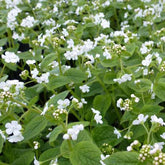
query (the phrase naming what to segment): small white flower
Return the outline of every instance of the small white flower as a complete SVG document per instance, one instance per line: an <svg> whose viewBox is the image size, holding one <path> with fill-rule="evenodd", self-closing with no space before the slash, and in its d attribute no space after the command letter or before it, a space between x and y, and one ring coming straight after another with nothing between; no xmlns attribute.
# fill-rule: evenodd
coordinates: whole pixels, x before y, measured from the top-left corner
<svg viewBox="0 0 165 165"><path fill-rule="evenodd" d="M64 100L61 99L57 101L58 105L58 109L65 109L68 105L69 107L70 102L69 99L66 99Z"/></svg>
<svg viewBox="0 0 165 165"><path fill-rule="evenodd" d="M8 141L12 143L17 142L19 142L23 140L24 138L20 132L19 134L10 136L7 138Z"/></svg>
<svg viewBox="0 0 165 165"><path fill-rule="evenodd" d="M5 54L6 55L2 55L2 59L6 60L5 61L5 62L10 63L15 63L19 62L19 58L14 52L10 52L6 51Z"/></svg>
<svg viewBox="0 0 165 165"><path fill-rule="evenodd" d="M100 111L96 110L93 108L91 108L92 112L95 114L94 118L97 124L99 124L97 123L103 124L102 117L100 114Z"/></svg>
<svg viewBox="0 0 165 165"><path fill-rule="evenodd" d="M165 139L165 131L161 136L160 134L161 138Z"/></svg>
<svg viewBox="0 0 165 165"><path fill-rule="evenodd" d="M164 143L165 144L164 142L159 142L161 143L155 143L152 147L152 148L149 153L152 155L156 153L157 151L161 151L163 148Z"/></svg>
<svg viewBox="0 0 165 165"><path fill-rule="evenodd" d="M40 165L40 163L36 158L34 155L34 163L33 161L34 165Z"/></svg>
<svg viewBox="0 0 165 165"><path fill-rule="evenodd" d="M114 129L114 134L117 135L118 140L121 136L121 134L115 127Z"/></svg>
<svg viewBox="0 0 165 165"><path fill-rule="evenodd" d="M11 121L11 123L7 123L5 124L6 130L6 132L9 136L10 134L19 135L20 133L20 129L21 131L22 127L20 124L19 125L17 121Z"/></svg>
<svg viewBox="0 0 165 165"><path fill-rule="evenodd" d="M31 16L27 16L27 17L23 19L20 25L23 27L25 27L29 28L33 27L36 22L38 22L34 19L35 18Z"/></svg>
<svg viewBox="0 0 165 165"><path fill-rule="evenodd" d="M63 139L66 140L70 138L73 140L77 140L78 135L80 131L84 130L84 126L81 124L79 125L75 125L71 128L68 129L66 134L63 135Z"/></svg>
<svg viewBox="0 0 165 165"><path fill-rule="evenodd" d="M111 155L106 155L105 157L102 153L101 155L101 160L100 161L101 165L106 165L103 161Z"/></svg>
<svg viewBox="0 0 165 165"><path fill-rule="evenodd" d="M151 118L151 123L158 123L162 126L165 125L165 124L162 118L158 118L156 115L152 115Z"/></svg>
<svg viewBox="0 0 165 165"><path fill-rule="evenodd" d="M89 89L90 87L86 85L83 85L79 87L82 92L84 93L88 93L89 91Z"/></svg>
<svg viewBox="0 0 165 165"><path fill-rule="evenodd" d="M133 124L134 125L138 125L142 123L145 123L146 119L147 121L148 115L144 116L143 114L139 114L138 117L138 119L133 121L132 125Z"/></svg>

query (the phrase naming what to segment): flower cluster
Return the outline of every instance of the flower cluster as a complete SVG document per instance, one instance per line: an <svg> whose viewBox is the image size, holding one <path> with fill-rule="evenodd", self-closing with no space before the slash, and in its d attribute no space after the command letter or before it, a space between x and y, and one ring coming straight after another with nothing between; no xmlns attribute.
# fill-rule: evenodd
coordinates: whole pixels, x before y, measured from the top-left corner
<svg viewBox="0 0 165 165"><path fill-rule="evenodd" d="M92 112L95 114L94 118L97 124L99 124L97 123L103 124L102 117L100 114L100 111L96 110L93 108L91 108Z"/></svg>
<svg viewBox="0 0 165 165"><path fill-rule="evenodd" d="M7 123L5 124L6 132L9 136L8 138L7 136L7 140L12 143L22 141L24 138L22 135L21 131L22 127L17 121L11 121L11 123Z"/></svg>
<svg viewBox="0 0 165 165"><path fill-rule="evenodd" d="M81 123L80 125L76 125L72 126L73 127L68 129L66 134L63 135L63 139L68 140L68 139L77 140L78 135L80 131L84 130L84 127Z"/></svg>

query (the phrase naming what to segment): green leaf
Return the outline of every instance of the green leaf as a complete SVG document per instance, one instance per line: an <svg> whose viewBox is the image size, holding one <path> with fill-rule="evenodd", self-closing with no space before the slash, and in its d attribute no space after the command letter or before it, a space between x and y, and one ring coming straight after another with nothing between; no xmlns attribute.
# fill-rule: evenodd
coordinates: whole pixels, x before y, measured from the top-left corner
<svg viewBox="0 0 165 165"><path fill-rule="evenodd" d="M70 160L72 164L73 165L96 165L100 164L99 161L100 163L100 158L101 152L97 146L91 142L87 141L83 141L75 145L70 155Z"/></svg>
<svg viewBox="0 0 165 165"><path fill-rule="evenodd" d="M30 165L31 161L32 162L34 158L34 153L32 152L26 152L26 153L22 155L11 164L12 165Z"/></svg>
<svg viewBox="0 0 165 165"><path fill-rule="evenodd" d="M4 140L2 136L0 134L0 154L2 152L3 144L4 144Z"/></svg>
<svg viewBox="0 0 165 165"><path fill-rule="evenodd" d="M80 83L85 80L87 79L87 75L82 71L78 69L72 68L68 70L67 70L64 75L72 82L76 83Z"/></svg>
<svg viewBox="0 0 165 165"><path fill-rule="evenodd" d="M125 151L123 152L118 152L113 154L104 161L106 165L137 165L139 161L138 158L138 153L134 152L129 152Z"/></svg>
<svg viewBox="0 0 165 165"><path fill-rule="evenodd" d="M154 105L150 104L152 105L148 104L150 105L146 104L142 107L143 108L137 109L138 114L139 113L142 113L148 115L146 114L151 115L155 115L159 113L163 108L164 110L164 108L158 105Z"/></svg>
<svg viewBox="0 0 165 165"><path fill-rule="evenodd" d="M45 151L40 155L39 160L39 161L46 161L46 162L41 164L44 165L49 165L49 164L51 160L52 158L52 160L56 158L58 154L59 156L60 152L60 148L58 147L56 148L52 148ZM45 160L50 160L48 161Z"/></svg>
<svg viewBox="0 0 165 165"><path fill-rule="evenodd" d="M0 77L0 82L3 82L7 80L8 76L9 75L7 75L3 76L1 79Z"/></svg>
<svg viewBox="0 0 165 165"><path fill-rule="evenodd" d="M48 89L51 90L55 89L59 87L61 87L69 83L71 83L71 80L69 79L65 76L50 76L50 79L48 84L47 85Z"/></svg>
<svg viewBox="0 0 165 165"><path fill-rule="evenodd" d="M112 67L120 65L119 64L119 58L115 57L117 58L109 59L105 59L102 61L101 62L102 66L107 67Z"/></svg>
<svg viewBox="0 0 165 165"><path fill-rule="evenodd" d="M151 86L152 82L150 80L146 79L138 79L141 81L135 84L136 83L132 82L128 83L128 85L129 87L137 92L145 92L151 89Z"/></svg>
<svg viewBox="0 0 165 165"><path fill-rule="evenodd" d="M0 47L4 46L6 44L7 40L7 38L2 38L4 39L0 39Z"/></svg>
<svg viewBox="0 0 165 165"><path fill-rule="evenodd" d="M116 74L112 72L106 72L104 76L104 79L103 80L105 84L113 84L116 83L112 80L116 78Z"/></svg>
<svg viewBox="0 0 165 165"><path fill-rule="evenodd" d="M61 145L60 148L61 153L64 158L69 158L70 156L71 148L70 150L69 145L74 146L73 145L73 141L69 140L64 140ZM69 143L70 143L71 144L69 144Z"/></svg>
<svg viewBox="0 0 165 165"><path fill-rule="evenodd" d="M99 127L95 127L92 131L92 136L94 140L98 146L102 146L103 143L108 143L113 146L117 145L122 139L122 138L117 139L117 137L114 133L114 128L111 126L97 126Z"/></svg>
<svg viewBox="0 0 165 165"><path fill-rule="evenodd" d="M164 101L165 101L165 91L164 93L165 89L165 78L162 78L158 80L159 81L154 84L154 88L153 89L156 95L157 96Z"/></svg>
<svg viewBox="0 0 165 165"><path fill-rule="evenodd" d="M75 125L83 124L85 126L83 127L89 126L90 122L86 121L82 121L78 122L73 122L68 124L68 128L70 128Z"/></svg>
<svg viewBox="0 0 165 165"><path fill-rule="evenodd" d="M79 134L78 135L78 139L77 137L76 143L83 141L91 141L92 143L92 139L89 134L88 131L84 130L82 132L81 130Z"/></svg>
<svg viewBox="0 0 165 165"><path fill-rule="evenodd" d="M130 43L132 44L127 44L126 47L126 51L132 56L134 52L136 47L135 44L136 43Z"/></svg>
<svg viewBox="0 0 165 165"><path fill-rule="evenodd" d="M32 60L34 59L34 57L31 52L27 51L26 52L22 52L17 54L18 55L20 59L29 60L29 59Z"/></svg>
<svg viewBox="0 0 165 165"><path fill-rule="evenodd" d="M46 119L42 116L38 116L34 118L30 121L29 122L25 128L24 135L23 133L24 139L24 141L26 141L36 136L42 131L43 131L47 124L47 123Z"/></svg>
<svg viewBox="0 0 165 165"><path fill-rule="evenodd" d="M138 116L134 114L130 111L125 111L123 116L122 116L120 124L121 123L122 123L133 119L137 117Z"/></svg>
<svg viewBox="0 0 165 165"><path fill-rule="evenodd" d="M111 99L110 95L99 95L95 96L93 103L93 107L101 112L102 115L105 116L106 112L110 106L111 104Z"/></svg>
<svg viewBox="0 0 165 165"><path fill-rule="evenodd" d="M83 93L82 97L86 97L93 96L98 93L101 93L102 91L103 90L101 85L99 84L101 83L96 82L94 83L90 86L90 91L87 93Z"/></svg>
<svg viewBox="0 0 165 165"><path fill-rule="evenodd" d="M53 130L50 135L49 139L49 143L51 143L55 141L57 139L58 135L62 133L63 132L63 128L62 125L60 125L55 128Z"/></svg>
<svg viewBox="0 0 165 165"><path fill-rule="evenodd" d="M57 57L57 54L56 53L52 53L47 55L46 56L42 61L41 64L41 68L43 71L47 71L45 70L47 69L49 64L54 61Z"/></svg>
<svg viewBox="0 0 165 165"><path fill-rule="evenodd" d="M64 98L68 95L69 91L64 91L52 97L48 102L48 105L49 107L52 103L55 107L57 105L57 101L60 99L63 99L61 100L66 99Z"/></svg>

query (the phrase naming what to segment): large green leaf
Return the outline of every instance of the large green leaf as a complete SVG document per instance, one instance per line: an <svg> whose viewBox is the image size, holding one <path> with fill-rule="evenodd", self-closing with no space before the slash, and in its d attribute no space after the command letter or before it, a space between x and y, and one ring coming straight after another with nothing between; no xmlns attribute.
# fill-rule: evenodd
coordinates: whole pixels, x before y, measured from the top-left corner
<svg viewBox="0 0 165 165"><path fill-rule="evenodd" d="M41 65L41 69L45 71L46 71L47 68L50 63L54 61L57 57L57 54L56 53L53 53L46 55L46 57L42 60Z"/></svg>
<svg viewBox="0 0 165 165"><path fill-rule="evenodd" d="M75 83L80 83L85 80L87 79L87 75L82 71L78 69L72 68L68 70L67 70L64 75L71 81Z"/></svg>
<svg viewBox="0 0 165 165"><path fill-rule="evenodd" d="M91 142L89 141L83 141L75 145L70 155L70 160L72 164L73 165L99 165L101 152L97 146Z"/></svg>
<svg viewBox="0 0 165 165"><path fill-rule="evenodd" d="M108 158L105 160L106 165L137 165L139 161L138 158L138 153L134 152L129 152L126 151L122 152L118 152L113 154Z"/></svg>
<svg viewBox="0 0 165 165"><path fill-rule="evenodd" d="M137 92L145 92L151 89L151 84L153 83L149 80L144 78L145 79L138 79L141 81L135 84L136 83L132 82L128 83L128 85L129 87Z"/></svg>
<svg viewBox="0 0 165 165"><path fill-rule="evenodd" d="M165 89L165 78L160 78L162 79L158 80L159 81L154 84L154 88L153 89L156 95L157 96L164 101L165 101L165 91L164 93Z"/></svg>
<svg viewBox="0 0 165 165"><path fill-rule="evenodd" d="M114 128L111 126L107 126L103 125L105 126L99 126L94 128L92 132L92 136L94 140L98 146L102 146L103 143L108 143L113 146L117 144L121 141L122 138L118 139L117 140L117 135L114 134Z"/></svg>
<svg viewBox="0 0 165 165"><path fill-rule="evenodd" d="M63 99L61 100L66 99L64 98L68 95L69 91L64 91L52 97L51 98L48 102L48 106L50 106L52 103L55 107L57 104L57 102L59 99Z"/></svg>
<svg viewBox="0 0 165 165"><path fill-rule="evenodd" d="M59 87L61 87L69 83L71 83L71 80L69 79L65 76L51 76L49 80L49 83L47 85L48 89L51 90L55 89Z"/></svg>
<svg viewBox="0 0 165 165"><path fill-rule="evenodd" d="M31 165L29 164L33 161L34 157L34 153L30 151L31 152L25 152L27 153L23 154L10 165Z"/></svg>
<svg viewBox="0 0 165 165"><path fill-rule="evenodd" d="M55 127L53 131L51 133L49 139L49 143L51 143L55 141L57 139L58 135L62 133L63 132L63 128L62 125L58 125L60 126Z"/></svg>
<svg viewBox="0 0 165 165"><path fill-rule="evenodd" d="M47 123L46 119L42 116L38 116L34 118L30 121L29 122L25 128L25 130L23 134L24 138L24 141L26 141L36 136L42 131L43 131L47 124Z"/></svg>
<svg viewBox="0 0 165 165"><path fill-rule="evenodd" d="M110 95L97 95L94 99L93 103L93 107L101 112L102 115L104 116L109 107L110 107L111 103L111 99Z"/></svg>
<svg viewBox="0 0 165 165"><path fill-rule="evenodd" d="M43 165L49 165L50 161L56 158L60 153L60 148L58 147L56 148L52 148L45 151L40 155L39 160L40 161L47 161L44 163L41 164Z"/></svg>

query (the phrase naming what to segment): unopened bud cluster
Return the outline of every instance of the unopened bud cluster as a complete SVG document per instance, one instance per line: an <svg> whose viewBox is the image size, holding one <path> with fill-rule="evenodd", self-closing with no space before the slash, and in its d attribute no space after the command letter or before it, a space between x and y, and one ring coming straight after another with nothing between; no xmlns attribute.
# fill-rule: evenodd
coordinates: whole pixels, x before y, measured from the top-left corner
<svg viewBox="0 0 165 165"><path fill-rule="evenodd" d="M112 146L107 143L104 143L101 148L102 153L105 155L110 155L114 152L114 148L112 148Z"/></svg>
<svg viewBox="0 0 165 165"><path fill-rule="evenodd" d="M126 47L124 46L119 45L121 44L115 44L115 46L114 44L112 48L115 53L120 54L124 51L126 51Z"/></svg>
<svg viewBox="0 0 165 165"><path fill-rule="evenodd" d="M165 72L165 62L164 60L160 66L160 72Z"/></svg>
<svg viewBox="0 0 165 165"><path fill-rule="evenodd" d="M37 141L33 141L35 151L36 150L39 148L39 142Z"/></svg>
<svg viewBox="0 0 165 165"><path fill-rule="evenodd" d="M29 75L29 71L27 70L25 70L21 72L19 76L24 80L26 80L27 79Z"/></svg>
<svg viewBox="0 0 165 165"><path fill-rule="evenodd" d="M61 119L62 116L67 114L68 113L66 109L59 109L55 110L55 112L53 114L54 118L57 120Z"/></svg>
<svg viewBox="0 0 165 165"><path fill-rule="evenodd" d="M0 99L5 100L12 97L12 94L8 91L4 91L0 93Z"/></svg>
<svg viewBox="0 0 165 165"><path fill-rule="evenodd" d="M150 145L143 145L140 151L139 158L138 159L142 162L146 160L146 159L151 157L150 151L151 147Z"/></svg>
<svg viewBox="0 0 165 165"><path fill-rule="evenodd" d="M157 156L155 156L153 161L153 165L165 165L165 153L160 152Z"/></svg>

